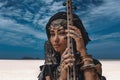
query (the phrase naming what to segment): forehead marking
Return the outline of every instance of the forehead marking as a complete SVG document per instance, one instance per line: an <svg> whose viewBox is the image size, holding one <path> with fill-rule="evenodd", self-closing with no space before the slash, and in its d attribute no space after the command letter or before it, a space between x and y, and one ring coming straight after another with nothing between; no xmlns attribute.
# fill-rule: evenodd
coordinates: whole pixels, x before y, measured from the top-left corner
<svg viewBox="0 0 120 80"><path fill-rule="evenodd" d="M49 29L52 30L59 30L64 29L63 26L60 25L56 26L51 25Z"/></svg>

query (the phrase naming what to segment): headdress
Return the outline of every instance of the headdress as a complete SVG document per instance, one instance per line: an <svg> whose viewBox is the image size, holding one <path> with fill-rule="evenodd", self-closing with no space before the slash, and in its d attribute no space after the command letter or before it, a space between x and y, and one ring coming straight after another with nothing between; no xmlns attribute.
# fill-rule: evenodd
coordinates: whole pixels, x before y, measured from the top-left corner
<svg viewBox="0 0 120 80"><path fill-rule="evenodd" d="M80 31L81 31L84 42L85 46L90 40L88 36L88 34L85 29L82 23L82 22L79 17L75 14L73 14L73 25L80 29ZM46 31L48 39L50 38L50 30L49 30L51 23L55 20L59 19L63 19L67 20L67 13L65 12L59 12L57 13L51 17L46 26Z"/></svg>

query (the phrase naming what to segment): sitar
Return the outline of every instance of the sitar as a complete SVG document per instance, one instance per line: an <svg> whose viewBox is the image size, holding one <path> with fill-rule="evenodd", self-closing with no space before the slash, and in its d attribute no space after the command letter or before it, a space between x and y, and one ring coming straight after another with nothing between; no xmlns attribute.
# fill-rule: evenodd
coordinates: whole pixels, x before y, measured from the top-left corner
<svg viewBox="0 0 120 80"><path fill-rule="evenodd" d="M73 25L73 21L72 10L72 0L67 0L66 4L67 10L67 27L68 31L67 44L67 48L69 48L68 54L74 54L74 46L73 48L74 43L73 45L73 40L70 36L70 30L69 25ZM71 69L70 67L66 70L68 71L67 74L67 80L77 80L76 75L76 73L75 66L76 68L75 63L73 63L73 67Z"/></svg>

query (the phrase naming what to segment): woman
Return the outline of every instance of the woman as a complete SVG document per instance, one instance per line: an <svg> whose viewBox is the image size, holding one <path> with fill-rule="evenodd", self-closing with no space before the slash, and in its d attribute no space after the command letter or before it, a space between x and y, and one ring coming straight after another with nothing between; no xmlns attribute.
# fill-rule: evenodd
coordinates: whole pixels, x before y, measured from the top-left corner
<svg viewBox="0 0 120 80"><path fill-rule="evenodd" d="M97 60L93 59L91 55L88 55L85 48L87 44L90 40L86 31L81 21L77 15L73 14L73 24L74 26L69 25L70 29L70 34L69 36L73 39L74 47L74 54L67 54L69 50L67 47L67 38L68 34L67 25L67 16L66 12L60 12L58 13L57 13L53 16L50 19L46 26L46 31L48 39L48 40L45 44L45 53L46 57L45 59L45 63L42 67L41 65L41 70L42 70L39 76L38 75L39 80L67 80L67 69L72 67L74 65L70 63L75 63L76 69L76 74L77 80L105 80L105 79L102 75L101 63Z"/></svg>

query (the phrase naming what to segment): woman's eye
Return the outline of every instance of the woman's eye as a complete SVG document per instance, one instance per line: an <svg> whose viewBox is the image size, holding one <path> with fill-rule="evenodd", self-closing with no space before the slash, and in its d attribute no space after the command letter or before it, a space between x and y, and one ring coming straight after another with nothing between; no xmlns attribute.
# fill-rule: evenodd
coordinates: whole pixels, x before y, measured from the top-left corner
<svg viewBox="0 0 120 80"><path fill-rule="evenodd" d="M54 33L50 33L50 34L52 37L56 35Z"/></svg>
<svg viewBox="0 0 120 80"><path fill-rule="evenodd" d="M59 32L59 35L64 36L65 34L65 32Z"/></svg>

